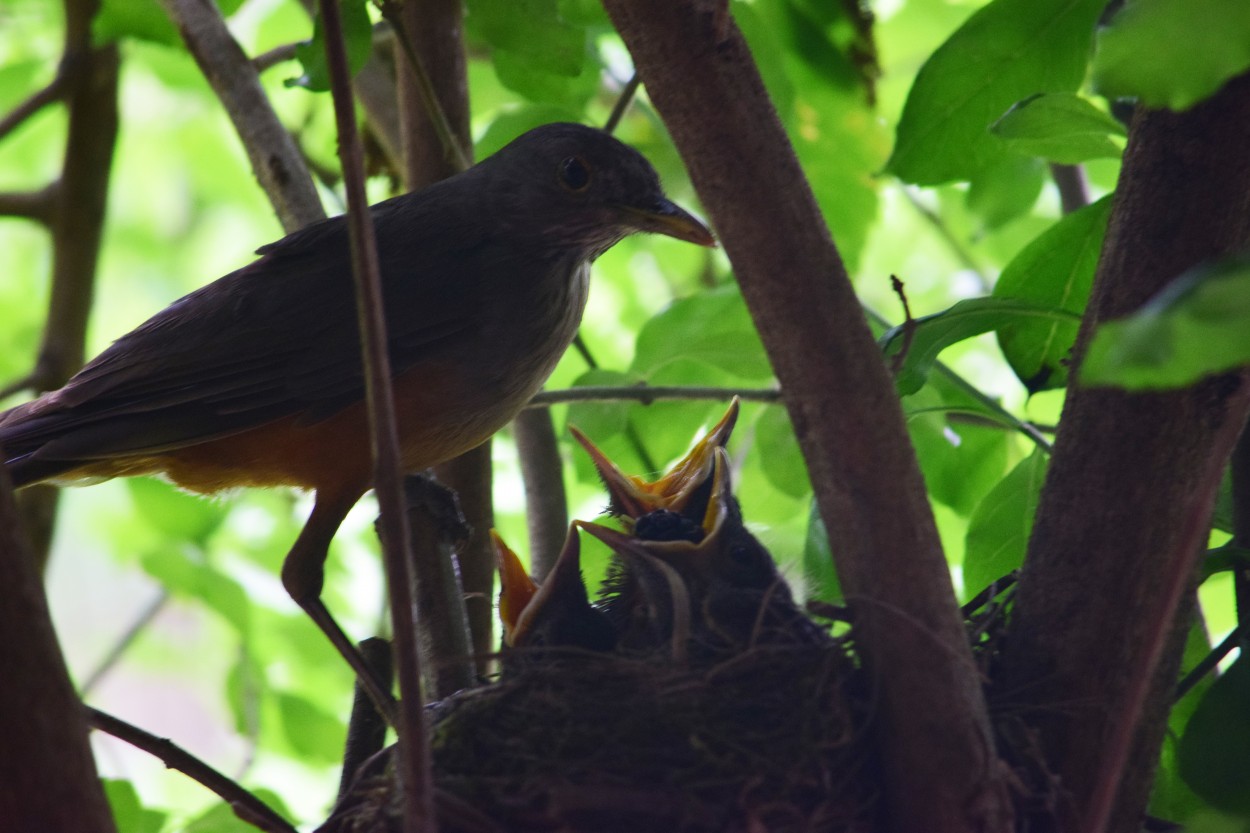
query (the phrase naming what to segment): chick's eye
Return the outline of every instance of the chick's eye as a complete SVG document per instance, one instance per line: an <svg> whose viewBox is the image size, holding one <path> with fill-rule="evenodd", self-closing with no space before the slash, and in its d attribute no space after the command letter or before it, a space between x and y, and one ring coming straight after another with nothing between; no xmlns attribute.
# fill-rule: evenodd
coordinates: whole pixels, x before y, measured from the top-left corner
<svg viewBox="0 0 1250 833"><path fill-rule="evenodd" d="M589 166L581 157L570 157L565 159L559 164L558 171L560 183L567 189L574 192L584 191L589 185L591 177Z"/></svg>

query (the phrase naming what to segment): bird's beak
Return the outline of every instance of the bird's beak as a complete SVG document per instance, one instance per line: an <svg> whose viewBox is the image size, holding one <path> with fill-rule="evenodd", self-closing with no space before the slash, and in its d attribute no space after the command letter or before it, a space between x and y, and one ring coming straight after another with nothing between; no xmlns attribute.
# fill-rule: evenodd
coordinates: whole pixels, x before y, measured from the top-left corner
<svg viewBox="0 0 1250 833"><path fill-rule="evenodd" d="M639 231L658 233L706 247L717 247L716 240L708 228L691 214L665 198L661 198L654 207L643 208L627 205L618 205L624 224Z"/></svg>
<svg viewBox="0 0 1250 833"><path fill-rule="evenodd" d="M511 646L515 641L521 616L530 605L538 589L536 585L526 572L517 555L502 539L492 528L490 532L499 568L501 590L500 588L499 610L505 633L505 643Z"/></svg>
<svg viewBox="0 0 1250 833"><path fill-rule="evenodd" d="M627 518L633 520L659 508L682 513L696 491L705 484L714 470L716 451L727 443L735 425L739 410L739 400L735 396L723 417L692 449L687 455L659 479L653 482L625 474L584 435L572 425L570 431L587 452L609 493L612 507Z"/></svg>
<svg viewBox="0 0 1250 833"><path fill-rule="evenodd" d="M558 597L566 604L571 602L586 606L590 606L580 571L580 542L576 526L570 526L564 545L549 573L517 617L508 644L513 647L525 644L526 638L534 628L535 622L549 604L560 605L561 601L552 601Z"/></svg>

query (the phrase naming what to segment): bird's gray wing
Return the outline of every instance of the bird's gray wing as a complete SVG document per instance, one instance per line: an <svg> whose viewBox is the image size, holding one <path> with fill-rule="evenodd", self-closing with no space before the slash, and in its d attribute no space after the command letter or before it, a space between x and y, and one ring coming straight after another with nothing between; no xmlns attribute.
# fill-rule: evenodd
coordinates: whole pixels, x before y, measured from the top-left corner
<svg viewBox="0 0 1250 833"><path fill-rule="evenodd" d="M179 300L118 341L80 371L65 387L21 408L0 423L0 441L10 458L35 452L43 459L86 459L159 452L235 433L294 413L322 419L360 396L363 386L347 231L342 218L332 218L307 228L261 250L261 259ZM477 287L474 253L485 244L486 230L420 192L374 206L375 225L378 230L393 368L397 373L472 325L472 303Z"/></svg>

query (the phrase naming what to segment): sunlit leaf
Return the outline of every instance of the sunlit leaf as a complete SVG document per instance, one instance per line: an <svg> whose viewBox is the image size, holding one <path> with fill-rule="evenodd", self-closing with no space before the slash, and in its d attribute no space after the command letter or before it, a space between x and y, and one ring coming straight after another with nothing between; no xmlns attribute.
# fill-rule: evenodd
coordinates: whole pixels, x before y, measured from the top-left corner
<svg viewBox="0 0 1250 833"><path fill-rule="evenodd" d="M1242 655L1209 689L1186 726L1180 742L1178 754L1181 774L1192 789L1214 807L1230 813L1250 814L1250 707L1250 659Z"/></svg>
<svg viewBox="0 0 1250 833"><path fill-rule="evenodd" d="M100 45L124 38L131 38L149 41L167 46L181 46L182 42L177 30L166 12L156 0L102 0L100 10L92 19L92 36L95 43Z"/></svg>
<svg viewBox="0 0 1250 833"><path fill-rule="evenodd" d="M1123 137L1126 131L1121 123L1080 96L1070 93L1038 94L1015 104L991 126L991 132L1003 140L1010 149L1022 154L1039 157L1062 164L1077 164L1093 158L1119 156L1123 148L1111 137Z"/></svg>
<svg viewBox="0 0 1250 833"><path fill-rule="evenodd" d="M562 16L556 0L469 0L466 24L473 35L484 40L495 50L511 53L514 59L540 71L571 77L579 75L584 68L586 33L584 28L572 24Z"/></svg>
<svg viewBox="0 0 1250 833"><path fill-rule="evenodd" d="M306 760L330 764L338 762L342 758L345 729L342 722L301 696L285 692L277 692L275 696L276 703L287 740L298 754Z"/></svg>
<svg viewBox="0 0 1250 833"><path fill-rule="evenodd" d="M1225 82L1250 67L1250 4L1242 0L1135 0L1122 6L1110 24L1099 33L1094 69L1094 85L1107 96L1137 98L1145 105L1183 110L1215 93Z"/></svg>
<svg viewBox="0 0 1250 833"><path fill-rule="evenodd" d="M905 182L926 185L968 179L1009 152L987 128L1015 102L1038 93L1075 91L1083 80L1091 52L1094 24L1105 5L1101 0L995 0L979 10L931 56L916 77L899 123L895 148L887 169Z"/></svg>
<svg viewBox="0 0 1250 833"><path fill-rule="evenodd" d="M907 427L931 496L967 518L992 487L1002 479L1007 465L1008 431L999 426L968 421L966 409L949 405L943 396L945 385L927 385L914 394L904 398L903 405L907 420Z"/></svg>
<svg viewBox="0 0 1250 833"><path fill-rule="evenodd" d="M1111 198L1107 197L1062 218L1022 250L1004 269L993 291L993 297L1031 302L1064 311L1068 315L1047 320L1013 322L998 330L999 345L1017 376L1031 392L1066 386L1068 372L1067 361L1091 290L1111 206Z"/></svg>
<svg viewBox="0 0 1250 833"><path fill-rule="evenodd" d="M1205 377L1250 363L1250 259L1232 259L1215 264L1195 267L1179 277L1140 310L1124 318L1104 323L1097 328L1080 370L1080 383L1091 386L1111 386L1134 390L1175 388L1191 384Z"/></svg>
<svg viewBox="0 0 1250 833"><path fill-rule="evenodd" d="M210 565L194 560L182 551L145 554L142 559L142 566L147 573L162 582L167 588L186 597L195 599L216 612L229 622L242 634L246 635L250 628L250 601L246 592L235 580Z"/></svg>
<svg viewBox="0 0 1250 833"><path fill-rule="evenodd" d="M986 229L991 231L1028 212L1036 202L1047 178L1046 166L1034 158L1011 154L977 172L970 180L966 199L968 208L980 217Z"/></svg>
<svg viewBox="0 0 1250 833"><path fill-rule="evenodd" d="M772 485L784 493L797 498L805 497L811 494L811 488L805 463L785 408L779 404L773 407L765 408L755 424L755 438L758 445L762 470Z"/></svg>
<svg viewBox="0 0 1250 833"><path fill-rule="evenodd" d="M1018 464L981 502L973 513L969 523L963 567L964 583L970 596L994 581L1022 565L1026 551L1048 462L1048 456L1039 448Z"/></svg>
<svg viewBox="0 0 1250 833"><path fill-rule="evenodd" d="M771 378L772 372L763 348L743 301L735 285L707 291L675 301L645 324L638 336L632 371L647 376L670 361L680 358L696 359L745 379L761 380Z"/></svg>
<svg viewBox="0 0 1250 833"><path fill-rule="evenodd" d="M102 779L102 783L117 829L126 833L157 833L161 830L166 814L143 806L131 781L112 779Z"/></svg>
<svg viewBox="0 0 1250 833"><path fill-rule="evenodd" d="M896 374L896 388L904 395L913 393L923 385L940 352L949 346L977 335L1007 326L1014 322L1033 320L1071 322L1075 315L1049 305L1024 300L984 297L961 301L944 311L916 319L912 324L910 337L907 324L892 327L878 341L889 364L901 350L906 350L902 365Z"/></svg>

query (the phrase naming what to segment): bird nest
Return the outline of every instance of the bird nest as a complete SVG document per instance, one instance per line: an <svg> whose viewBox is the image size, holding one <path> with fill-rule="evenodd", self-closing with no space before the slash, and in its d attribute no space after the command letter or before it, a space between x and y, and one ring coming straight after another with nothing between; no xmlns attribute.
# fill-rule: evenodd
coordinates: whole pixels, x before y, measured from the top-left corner
<svg viewBox="0 0 1250 833"><path fill-rule="evenodd" d="M748 530L730 486L730 461L724 448L737 414L736 401L724 417L671 472L653 483L625 475L579 433L609 492L611 510L622 530L577 522L540 586L527 576L516 554L495 536L502 586L500 601L506 644L498 680L431 706L433 777L440 830L456 833L507 831L729 833L824 833L871 830L875 791L875 761L863 735L869 698L848 646L798 608L770 553ZM393 749L365 767L321 833L388 833L400 829ZM579 529L607 542L615 557L597 603L591 604L579 570Z"/></svg>
<svg viewBox="0 0 1250 833"><path fill-rule="evenodd" d="M854 696L858 675L841 642L823 638L815 643L757 645L699 666L680 667L655 656L626 656L574 650L546 651L490 685L460 693L431 708L434 775L441 831L596 831L771 832L868 830L872 806L872 776ZM389 756L362 773L354 788L322 829L323 833L369 833L399 830L399 808Z"/></svg>

